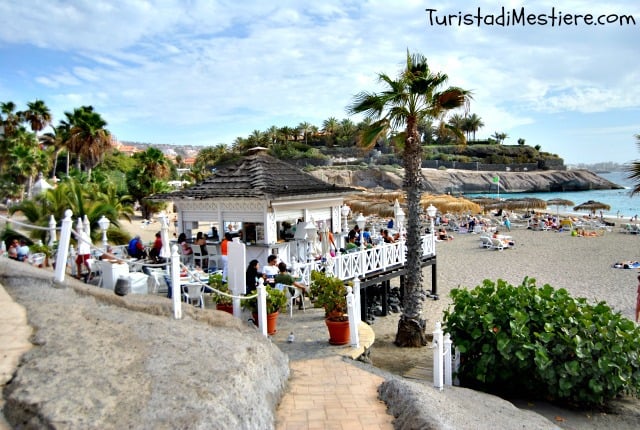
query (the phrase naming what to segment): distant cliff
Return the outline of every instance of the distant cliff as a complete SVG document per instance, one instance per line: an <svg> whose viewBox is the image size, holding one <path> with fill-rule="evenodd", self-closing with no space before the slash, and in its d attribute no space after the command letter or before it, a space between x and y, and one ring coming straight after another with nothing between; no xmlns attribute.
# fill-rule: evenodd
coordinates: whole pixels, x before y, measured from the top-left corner
<svg viewBox="0 0 640 430"><path fill-rule="evenodd" d="M423 169L425 190L434 193L483 193L496 192L496 185L493 179L498 175L500 182L500 192L508 193L513 192L545 192L578 191L601 189L620 189L624 187L607 180L588 170L558 170L527 172L504 172L476 171L449 169L445 170L433 169ZM375 167L354 170L323 168L310 171L313 175L328 182L340 185L355 186L370 188L381 187L387 189L397 189L402 187L402 169L382 169Z"/></svg>

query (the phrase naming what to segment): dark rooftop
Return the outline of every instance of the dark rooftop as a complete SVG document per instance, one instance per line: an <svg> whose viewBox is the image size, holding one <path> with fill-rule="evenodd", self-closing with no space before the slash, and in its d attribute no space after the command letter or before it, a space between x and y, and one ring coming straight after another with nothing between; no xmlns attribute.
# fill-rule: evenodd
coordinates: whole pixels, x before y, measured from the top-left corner
<svg viewBox="0 0 640 430"><path fill-rule="evenodd" d="M217 169L214 174L201 182L185 189L163 194L157 194L149 198L156 200L169 200L189 198L196 199L204 199L220 197L234 197L275 199L285 197L304 195L325 194L340 194L353 193L356 189L329 184L305 172L290 164L268 155L263 151L258 151L235 162Z"/></svg>

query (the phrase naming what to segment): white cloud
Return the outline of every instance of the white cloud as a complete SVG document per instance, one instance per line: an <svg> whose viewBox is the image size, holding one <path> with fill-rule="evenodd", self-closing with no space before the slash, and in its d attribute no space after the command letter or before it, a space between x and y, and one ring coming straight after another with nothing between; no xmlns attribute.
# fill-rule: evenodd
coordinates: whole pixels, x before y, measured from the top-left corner
<svg viewBox="0 0 640 430"><path fill-rule="evenodd" d="M102 0L90 2L52 0L44 2L25 1L0 2L0 50L29 46L47 47L62 58L48 65L45 57L21 58L11 82L0 76L0 87L26 88L21 100L42 97L66 110L93 103L124 139L126 133L151 136L147 140L162 139L170 133L184 133L185 140L210 140L212 136L238 136L273 125L294 125L303 120L318 125L329 116L346 117L345 108L358 91L377 91L376 75L381 72L393 75L400 69L407 49L426 55L433 70L449 74L449 84L474 90L471 112L478 114L492 131L531 125L547 114L575 114L639 108L637 31L640 26L639 6L632 1L597 4L574 0L561 4L564 13L636 13L637 27L563 28L539 27L495 28L484 26L429 27L425 10L429 6L445 13L474 12L478 6L486 13L499 12L500 7L486 0L471 4L460 2L323 1L304 4L291 0L274 2L193 0L187 8L180 0L117 2ZM526 9L536 13L550 12L553 1L526 2ZM520 7L521 1L504 1L505 8ZM38 74L27 74L32 65L37 65Z"/></svg>

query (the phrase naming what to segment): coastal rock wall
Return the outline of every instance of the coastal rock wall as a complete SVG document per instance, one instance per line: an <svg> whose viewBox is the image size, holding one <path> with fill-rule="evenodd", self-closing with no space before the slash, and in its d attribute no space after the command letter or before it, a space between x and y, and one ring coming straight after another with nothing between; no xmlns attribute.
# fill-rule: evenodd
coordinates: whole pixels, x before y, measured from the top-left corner
<svg viewBox="0 0 640 430"><path fill-rule="evenodd" d="M450 169L445 170L431 169L422 169L425 180L424 185L426 191L434 193L494 193L497 189L494 179L497 175L500 179L500 191L505 193L514 192L546 192L579 191L599 189L618 189L622 187L607 180L590 171L586 170L519 172L508 172L474 171ZM372 188L381 187L385 189L397 189L402 187L402 170L398 168L398 173L373 167L366 169L357 170L335 169L325 168L312 171L311 174L330 183L345 186Z"/></svg>

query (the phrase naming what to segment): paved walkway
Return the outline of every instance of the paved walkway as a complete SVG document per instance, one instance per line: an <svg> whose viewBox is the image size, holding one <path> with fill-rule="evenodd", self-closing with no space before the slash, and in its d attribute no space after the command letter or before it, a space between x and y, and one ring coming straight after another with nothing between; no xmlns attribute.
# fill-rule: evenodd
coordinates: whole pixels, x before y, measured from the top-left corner
<svg viewBox="0 0 640 430"><path fill-rule="evenodd" d="M278 322L278 333L271 337L272 341L289 355L291 372L287 390L278 408L276 428L280 430L308 429L392 429L392 417L386 413L386 405L377 398L377 387L383 382L383 378L349 363L353 359L359 357L375 340L374 331L362 322L359 327L360 347L344 346L331 346L328 342L328 332L323 322L321 309L307 309L306 312L294 311L292 319L287 313L280 316ZM14 301L0 284L0 389L10 380L22 354L31 347L29 339L33 330L27 324L26 310ZM0 396L0 430L10 429L1 412L5 402ZM291 332L295 333L296 340L291 344L286 340Z"/></svg>

